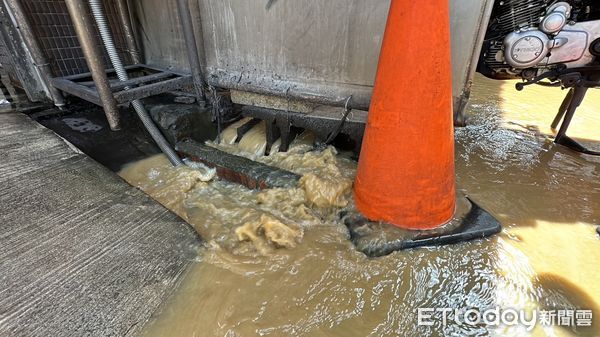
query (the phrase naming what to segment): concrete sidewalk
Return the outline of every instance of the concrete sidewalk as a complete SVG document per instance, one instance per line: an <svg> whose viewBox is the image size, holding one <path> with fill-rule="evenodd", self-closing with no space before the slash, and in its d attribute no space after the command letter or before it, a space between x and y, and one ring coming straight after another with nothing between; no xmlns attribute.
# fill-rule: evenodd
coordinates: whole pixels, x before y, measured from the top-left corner
<svg viewBox="0 0 600 337"><path fill-rule="evenodd" d="M7 113L0 116L0 336L132 336L137 334L151 315L174 289L186 267L196 256L201 240L189 225L140 191L130 186L115 174L80 152L52 132L21 114Z"/></svg>

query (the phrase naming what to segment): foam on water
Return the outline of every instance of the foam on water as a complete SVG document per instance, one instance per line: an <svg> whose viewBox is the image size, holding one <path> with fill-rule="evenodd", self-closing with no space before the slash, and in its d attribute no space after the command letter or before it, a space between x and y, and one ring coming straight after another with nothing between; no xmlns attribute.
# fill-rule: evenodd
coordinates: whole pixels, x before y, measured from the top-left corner
<svg viewBox="0 0 600 337"><path fill-rule="evenodd" d="M201 182L192 169L172 169L164 156L153 157L126 168L121 175L190 222L207 242L205 248L169 302L146 329L145 336L527 336L600 336L599 322L590 328L548 327L539 326L529 333L524 326L490 326L435 322L434 326L418 326L417 308L509 308L529 311L545 309L589 309L600 314L600 270L597 266L600 244L594 228L600 221L600 159L577 154L552 144L547 128L562 98L556 89L538 88L520 93L515 92L511 83L495 82L479 78L474 87L469 126L456 131L457 185L500 220L505 228L502 234L489 239L450 246L402 251L377 259L369 259L355 250L348 238L348 233L336 214L345 207L353 208L350 188L357 164L331 148L314 152L305 135L295 142L288 154L274 153L267 157L260 156L262 130L259 125L242 147L234 145L233 130L226 130L219 148L304 175L306 183L298 188L255 191L223 181ZM571 130L573 136L583 138L587 145L598 147L600 127L600 95L592 91Z"/></svg>

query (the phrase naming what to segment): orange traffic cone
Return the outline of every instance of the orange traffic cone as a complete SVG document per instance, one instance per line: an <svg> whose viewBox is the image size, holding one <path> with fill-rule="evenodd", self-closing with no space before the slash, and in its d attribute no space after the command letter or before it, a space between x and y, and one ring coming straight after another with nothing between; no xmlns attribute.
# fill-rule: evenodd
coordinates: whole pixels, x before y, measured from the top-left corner
<svg viewBox="0 0 600 337"><path fill-rule="evenodd" d="M449 4L447 0L414 1L408 0L392 0L383 42L371 105L354 190L357 208L370 220L386 222L407 229L432 229L443 225L453 217L456 205L452 108L452 86Z"/></svg>

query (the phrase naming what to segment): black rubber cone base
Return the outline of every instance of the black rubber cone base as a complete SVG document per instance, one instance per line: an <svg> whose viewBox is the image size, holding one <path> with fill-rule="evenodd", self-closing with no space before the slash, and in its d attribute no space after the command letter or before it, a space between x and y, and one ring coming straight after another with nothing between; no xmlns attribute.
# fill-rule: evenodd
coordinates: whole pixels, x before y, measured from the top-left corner
<svg viewBox="0 0 600 337"><path fill-rule="evenodd" d="M436 246L454 244L470 240L486 238L500 232L502 228L500 222L470 199L464 198L469 207L461 216L442 227L434 230L418 231L405 230L392 225L383 223L371 222L361 215L345 215L344 222L349 229L352 242L358 250L370 257L377 257L384 256L396 251L427 246Z"/></svg>
<svg viewBox="0 0 600 337"><path fill-rule="evenodd" d="M565 135L562 136L555 139L555 143L566 147L577 152L583 153L589 155L600 156L600 152L590 150L585 147L573 139Z"/></svg>

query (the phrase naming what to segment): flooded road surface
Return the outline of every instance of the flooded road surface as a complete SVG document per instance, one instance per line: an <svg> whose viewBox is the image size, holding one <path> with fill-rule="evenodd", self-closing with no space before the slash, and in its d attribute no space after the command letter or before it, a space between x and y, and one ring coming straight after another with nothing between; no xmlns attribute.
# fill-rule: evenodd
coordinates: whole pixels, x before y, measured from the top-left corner
<svg viewBox="0 0 600 337"><path fill-rule="evenodd" d="M549 126L565 92L547 88L528 88L523 92L516 92L511 82L498 82L477 78L470 109L470 126L456 130L458 187L500 220L506 230L490 239L451 246L404 251L370 260L353 248L346 229L336 216L343 207L352 207L350 187L356 163L330 148L322 152L312 152L306 137L295 143L290 153L260 157L261 146L247 139L245 155L305 175L302 185L296 189L256 191L222 181L203 183L196 171L187 168L171 169L165 157L158 156L133 164L122 171L121 175L132 184L141 188L191 223L206 240L206 246L171 299L147 327L145 336L559 336L600 336L600 240L595 230L600 223L600 159L575 153L552 144ZM505 325L467 324L451 311L445 324L441 314L433 314L432 325L418 325L418 308L479 309L524 310L527 314L542 309L556 314L554 327L539 321L531 332L526 325ZM600 92L591 91L568 134L600 149ZM586 322L582 317L569 323L568 318L576 309L593 310L593 327L558 326ZM224 147L239 153L239 147Z"/></svg>

